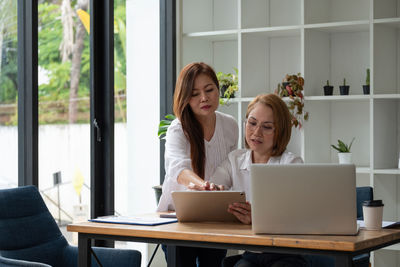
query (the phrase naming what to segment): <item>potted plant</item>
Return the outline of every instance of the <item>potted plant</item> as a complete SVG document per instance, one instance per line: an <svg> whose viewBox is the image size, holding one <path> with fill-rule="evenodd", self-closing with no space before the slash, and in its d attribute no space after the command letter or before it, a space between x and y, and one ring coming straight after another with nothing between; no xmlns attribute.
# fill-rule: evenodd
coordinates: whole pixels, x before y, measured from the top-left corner
<svg viewBox="0 0 400 267"><path fill-rule="evenodd" d="M333 93L333 85L332 87L329 83L329 80L327 80L327 82L325 86L324 87L324 95L332 95Z"/></svg>
<svg viewBox="0 0 400 267"><path fill-rule="evenodd" d="M287 105L292 116L292 124L296 129L297 127L301 128L303 123L309 119L309 113L304 110L304 97L302 92L304 84L304 79L299 72L297 75L293 74L294 75L286 75L282 83L283 84L278 84L277 88L274 92L282 98L289 97L285 101Z"/></svg>
<svg viewBox="0 0 400 267"><path fill-rule="evenodd" d="M337 146L333 145L331 145L331 147L338 151L338 156L340 165L341 164L347 164L352 163L352 157L351 148L352 144L355 139L355 137L353 137L353 138L349 145L345 144L344 142L339 139L338 142Z"/></svg>
<svg viewBox="0 0 400 267"><path fill-rule="evenodd" d="M158 127L158 135L159 139L165 139L165 135L169 126L170 126L171 122L176 118L175 115L171 114L167 114L165 117L165 120L161 120Z"/></svg>
<svg viewBox="0 0 400 267"><path fill-rule="evenodd" d="M217 78L219 82L220 90L220 104L223 105L228 103L230 98L234 98L235 96L235 92L238 91L238 69L234 67L235 73L236 74L219 72L217 74Z"/></svg>
<svg viewBox="0 0 400 267"><path fill-rule="evenodd" d="M366 83L367 84L363 85L363 93L366 95L370 94L370 70L368 67L366 70Z"/></svg>
<svg viewBox="0 0 400 267"><path fill-rule="evenodd" d="M159 139L165 139L167 130L171 123L176 117L175 115L171 114L167 114L165 117L165 119L160 121L158 128L158 135ZM162 193L162 185L157 185L152 187L154 189L156 200L157 206Z"/></svg>
<svg viewBox="0 0 400 267"><path fill-rule="evenodd" d="M344 85L339 86L340 90L340 95L348 95L349 93L349 87L351 86L347 85L346 84L346 80L344 77L343 84Z"/></svg>

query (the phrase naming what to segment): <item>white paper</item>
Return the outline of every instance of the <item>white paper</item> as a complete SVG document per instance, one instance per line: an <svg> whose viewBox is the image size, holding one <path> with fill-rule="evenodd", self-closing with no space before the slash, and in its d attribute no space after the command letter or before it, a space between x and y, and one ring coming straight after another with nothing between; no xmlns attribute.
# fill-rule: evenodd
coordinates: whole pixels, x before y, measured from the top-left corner
<svg viewBox="0 0 400 267"><path fill-rule="evenodd" d="M151 217L129 216L103 216L105 217L101 217L94 219L88 221L97 222L111 223L124 224L145 225L156 225L170 223L177 222L177 218L169 218Z"/></svg>
<svg viewBox="0 0 400 267"><path fill-rule="evenodd" d="M396 224L396 222L390 221L382 221L382 228L383 228ZM357 222L360 226L361 227L365 227L365 223L364 220L357 220Z"/></svg>

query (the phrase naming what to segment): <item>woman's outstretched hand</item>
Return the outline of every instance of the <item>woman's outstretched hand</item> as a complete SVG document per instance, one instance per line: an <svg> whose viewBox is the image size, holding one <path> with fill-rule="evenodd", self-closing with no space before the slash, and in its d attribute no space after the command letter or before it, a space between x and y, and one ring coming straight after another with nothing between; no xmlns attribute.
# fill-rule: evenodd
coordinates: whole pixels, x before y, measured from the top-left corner
<svg viewBox="0 0 400 267"><path fill-rule="evenodd" d="M188 189L192 190L201 191L219 191L224 190L224 186L223 185L219 185L205 181L203 184L199 185L192 183L191 182L188 186Z"/></svg>
<svg viewBox="0 0 400 267"><path fill-rule="evenodd" d="M236 218L244 224L251 224L251 204L248 202L236 202L238 203L233 203L229 205L228 210L228 212L234 215L235 215Z"/></svg>

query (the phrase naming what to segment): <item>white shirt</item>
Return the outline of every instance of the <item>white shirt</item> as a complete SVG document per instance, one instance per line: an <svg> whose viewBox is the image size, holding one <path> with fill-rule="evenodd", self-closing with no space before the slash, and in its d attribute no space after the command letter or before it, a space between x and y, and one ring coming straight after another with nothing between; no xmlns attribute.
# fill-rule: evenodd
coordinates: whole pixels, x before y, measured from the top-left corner
<svg viewBox="0 0 400 267"><path fill-rule="evenodd" d="M178 119L175 119L168 128L166 135L165 152L165 169L166 173L162 189L162 193L157 210L160 211L175 210L171 195L171 191L182 191L187 189L186 186L182 185L177 182L177 178L184 169L192 170L190 154L190 144L183 131L181 123ZM218 166L226 159L228 154L237 148L238 134L238 127L236 121L232 116L218 112L216 112L216 124L214 134L209 142L204 139L205 151L205 181L208 181L210 177Z"/></svg>
<svg viewBox="0 0 400 267"><path fill-rule="evenodd" d="M251 197L250 186L250 167L252 163L251 150L245 149L239 149L229 153L228 158L217 168L215 172L210 179L210 182L220 185L224 185L225 189L228 189L236 191L245 191L247 201L250 201ZM290 152L284 152L281 156L271 157L267 163L268 164L280 164L303 163L303 159Z"/></svg>

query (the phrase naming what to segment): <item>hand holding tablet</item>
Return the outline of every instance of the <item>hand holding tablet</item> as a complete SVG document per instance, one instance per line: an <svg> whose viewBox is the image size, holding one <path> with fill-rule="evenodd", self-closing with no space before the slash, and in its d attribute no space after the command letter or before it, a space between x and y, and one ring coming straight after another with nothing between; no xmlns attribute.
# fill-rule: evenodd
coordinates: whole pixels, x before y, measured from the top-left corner
<svg viewBox="0 0 400 267"><path fill-rule="evenodd" d="M179 222L202 222L206 221L215 222L224 222L229 221L233 222L238 220L235 216L227 211L230 204L237 202L245 202L246 200L245 193L237 191L176 191L171 193L175 205L176 215Z"/></svg>

